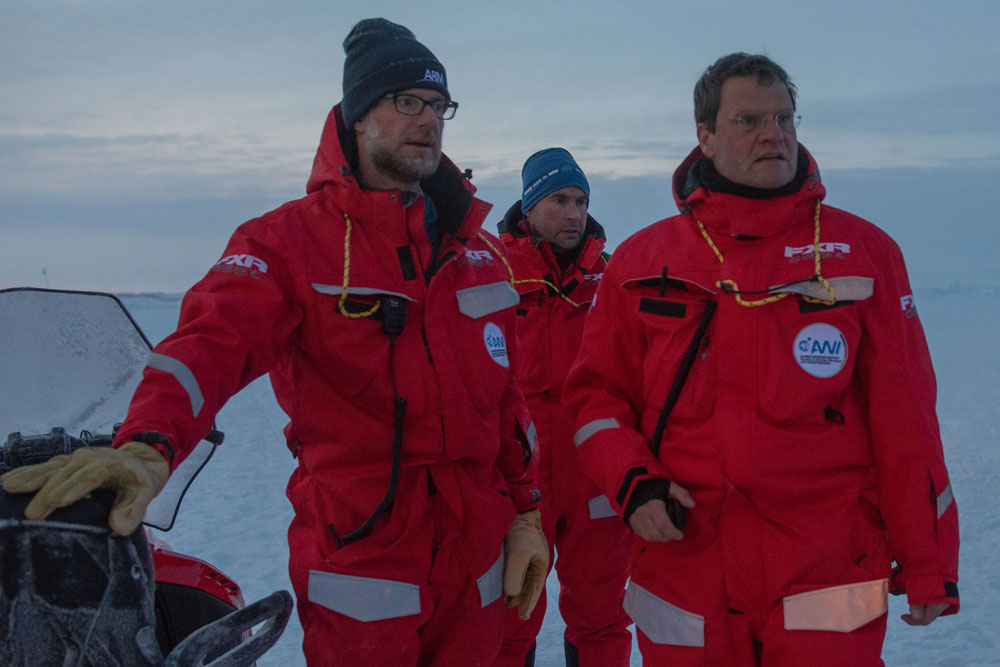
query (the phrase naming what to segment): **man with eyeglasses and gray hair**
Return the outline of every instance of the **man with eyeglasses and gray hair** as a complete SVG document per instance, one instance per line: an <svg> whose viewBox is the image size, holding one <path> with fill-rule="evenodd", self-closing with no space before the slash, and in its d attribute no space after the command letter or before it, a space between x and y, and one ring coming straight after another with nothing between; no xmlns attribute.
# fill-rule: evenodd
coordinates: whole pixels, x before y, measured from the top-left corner
<svg viewBox="0 0 1000 667"><path fill-rule="evenodd" d="M825 192L815 160L797 141L796 90L785 71L766 56L734 53L718 59L697 82L694 95L698 145L675 171L672 185L680 214L650 225L621 244L611 258L589 313L581 348L562 397L577 416L574 439L581 464L637 535L631 578L624 605L638 629L638 643L646 665L880 665L890 590L909 597L904 622L921 626L958 611L958 519L936 418L934 372L899 247L876 225L822 203Z"/></svg>
<svg viewBox="0 0 1000 667"><path fill-rule="evenodd" d="M224 402L256 377L269 372L276 398L290 418L284 436L298 463L286 491L296 513L289 530L290 574L304 635L304 654L309 665L417 666L488 665L500 649L505 605L528 617L544 585L549 557L538 514L536 437L515 377L518 361L514 330L518 295L497 252L501 241L480 229L491 207L473 196L475 189L440 149L444 122L455 114L443 65L407 28L380 18L358 22L344 41L343 100L328 115L304 197L239 226L217 264L184 297L178 330L155 348L109 456L92 469L74 453L58 477L84 477L68 490L45 483L45 470L22 468L7 490L39 490L27 511L37 520L100 485L117 489L122 502L112 516L112 528L131 533L168 475L208 431Z"/></svg>

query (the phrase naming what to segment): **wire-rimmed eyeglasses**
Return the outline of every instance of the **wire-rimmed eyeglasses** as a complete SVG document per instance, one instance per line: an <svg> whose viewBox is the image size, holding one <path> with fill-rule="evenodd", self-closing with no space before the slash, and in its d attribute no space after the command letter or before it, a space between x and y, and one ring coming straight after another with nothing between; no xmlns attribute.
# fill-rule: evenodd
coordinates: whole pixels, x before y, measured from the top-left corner
<svg viewBox="0 0 1000 667"><path fill-rule="evenodd" d="M762 129L772 122L784 132L791 132L800 125L802 116L792 111L784 110L771 115L753 112L744 112L731 117L730 120L735 122L740 131L746 134Z"/></svg>
<svg viewBox="0 0 1000 667"><path fill-rule="evenodd" d="M396 111L405 115L417 116L421 114L426 106L430 106L432 111L437 118L445 120L453 118L458 107L457 102L441 98L432 100L428 100L416 95L405 93L391 93L384 96L384 99L390 99L394 101Z"/></svg>

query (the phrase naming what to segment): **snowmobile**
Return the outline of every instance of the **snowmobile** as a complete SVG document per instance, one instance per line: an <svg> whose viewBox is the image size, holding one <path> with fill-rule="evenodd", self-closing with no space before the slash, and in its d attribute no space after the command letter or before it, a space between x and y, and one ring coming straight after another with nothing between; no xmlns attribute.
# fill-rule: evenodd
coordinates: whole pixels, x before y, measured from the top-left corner
<svg viewBox="0 0 1000 667"><path fill-rule="evenodd" d="M281 636L292 609L292 597L283 589L247 606L237 583L207 562L172 550L148 529L170 531L187 488L223 440L223 434L213 429L173 473L144 516L145 527L124 538L106 526L114 492L100 490L39 522L25 519L24 512L32 494L10 494L0 489L0 665L101 667L134 666L167 667L243 667L254 664ZM9 433L0 451L0 473L85 447L110 446L152 346L122 302L112 294L32 288L0 289L0 434Z"/></svg>

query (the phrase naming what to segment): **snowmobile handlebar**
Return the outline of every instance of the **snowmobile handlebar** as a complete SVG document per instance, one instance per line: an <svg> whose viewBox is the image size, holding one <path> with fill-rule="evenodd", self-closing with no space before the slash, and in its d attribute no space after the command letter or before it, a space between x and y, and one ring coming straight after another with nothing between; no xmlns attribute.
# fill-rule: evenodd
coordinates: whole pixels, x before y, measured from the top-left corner
<svg viewBox="0 0 1000 667"><path fill-rule="evenodd" d="M164 667L188 667L201 664L205 667L244 667L252 664L273 646L282 633L290 616L293 605L292 596L286 590L278 590L266 597L196 630L173 649L165 660ZM242 637L245 632L261 622L265 624L249 639L242 642L226 653L207 663L202 662L213 648Z"/></svg>
<svg viewBox="0 0 1000 667"><path fill-rule="evenodd" d="M25 436L18 432L10 433L0 451L0 465L10 469L42 463L57 455L67 455L82 447L111 446L113 436L107 435L95 436L84 431L79 439L70 435L63 428L55 427L46 434Z"/></svg>
<svg viewBox="0 0 1000 667"><path fill-rule="evenodd" d="M84 430L78 438L70 435L61 427L53 427L47 434L27 435L18 432L10 433L0 450L0 469L6 470L45 462L57 455L67 455L83 447L110 447L116 434L93 434ZM221 444L224 436L222 432L213 428L204 439L216 445Z"/></svg>

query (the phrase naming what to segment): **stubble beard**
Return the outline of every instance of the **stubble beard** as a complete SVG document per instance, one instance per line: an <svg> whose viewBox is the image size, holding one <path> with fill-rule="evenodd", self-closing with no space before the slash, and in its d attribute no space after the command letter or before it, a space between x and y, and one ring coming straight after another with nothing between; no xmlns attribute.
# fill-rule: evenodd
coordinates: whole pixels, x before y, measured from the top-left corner
<svg viewBox="0 0 1000 667"><path fill-rule="evenodd" d="M426 158L410 158L404 157L397 147L391 146L383 138L381 130L376 124L364 134L365 145L373 165L383 174L401 182L418 182L434 174L439 165L441 153L439 148Z"/></svg>

